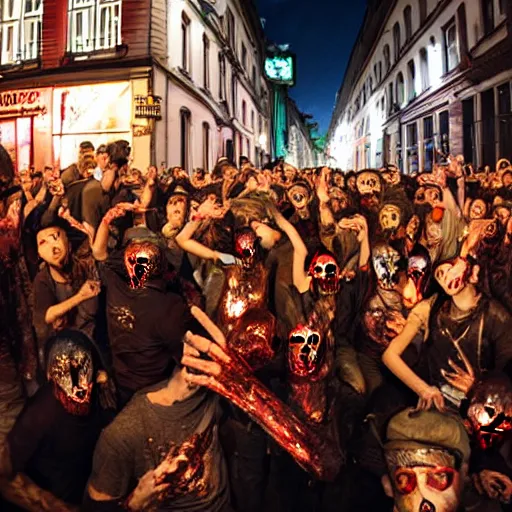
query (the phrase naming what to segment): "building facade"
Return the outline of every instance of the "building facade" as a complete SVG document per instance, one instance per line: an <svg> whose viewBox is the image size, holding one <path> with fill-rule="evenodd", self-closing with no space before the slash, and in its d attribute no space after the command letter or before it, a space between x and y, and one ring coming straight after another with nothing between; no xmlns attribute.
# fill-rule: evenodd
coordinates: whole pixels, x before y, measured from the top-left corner
<svg viewBox="0 0 512 512"><path fill-rule="evenodd" d="M0 68L0 142L10 153L18 169L55 164L62 168L74 162L80 142L89 139L95 146L118 139L128 140L132 144L133 166L145 170L150 164L171 166L180 165L189 171L197 167L211 169L220 155L237 159L244 154L257 164L269 153L269 88L262 74L264 55L263 31L251 0L224 0L214 2L199 0L1 0Z"/></svg>
<svg viewBox="0 0 512 512"><path fill-rule="evenodd" d="M286 156L286 162L300 169L317 166L317 160L314 145L311 137L311 133L307 125L307 116L300 112L294 101L289 98L287 100L287 114L288 120L287 124L288 136L288 140Z"/></svg>
<svg viewBox="0 0 512 512"><path fill-rule="evenodd" d="M511 0L371 0L342 84L337 95L335 108L328 135L328 151L330 163L344 169L378 168L388 163L395 163L406 173L431 170L439 151L443 153L463 154L467 162L477 165L494 165L499 157L512 158L512 121L511 98L512 67Z"/></svg>

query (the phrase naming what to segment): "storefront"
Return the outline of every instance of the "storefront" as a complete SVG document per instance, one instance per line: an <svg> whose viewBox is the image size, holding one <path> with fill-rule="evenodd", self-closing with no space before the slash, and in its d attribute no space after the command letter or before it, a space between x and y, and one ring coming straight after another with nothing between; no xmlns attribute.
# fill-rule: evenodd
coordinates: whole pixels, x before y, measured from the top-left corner
<svg viewBox="0 0 512 512"><path fill-rule="evenodd" d="M18 171L32 167L40 171L47 165L56 165L62 169L76 162L80 142L89 141L96 147L120 139L128 140L132 147L133 164L141 169L146 169L150 162L151 132L148 125L148 120L135 116L134 97L147 96L147 80L138 80L15 90L0 92L0 142L9 153Z"/></svg>

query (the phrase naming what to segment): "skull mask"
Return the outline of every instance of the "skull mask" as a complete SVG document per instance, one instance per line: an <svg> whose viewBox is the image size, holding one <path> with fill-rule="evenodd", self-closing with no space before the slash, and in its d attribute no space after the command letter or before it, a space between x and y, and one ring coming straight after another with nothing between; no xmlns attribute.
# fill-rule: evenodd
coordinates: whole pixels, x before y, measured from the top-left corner
<svg viewBox="0 0 512 512"><path fill-rule="evenodd" d="M244 268L250 268L254 267L255 263L260 260L260 240L254 231L250 228L244 228L235 234L235 253L237 257L241 259Z"/></svg>
<svg viewBox="0 0 512 512"><path fill-rule="evenodd" d="M374 270L376 274L379 286L386 290L392 290L399 283L399 264L401 260L401 256L395 249L390 246L381 244L375 246L372 252L372 261Z"/></svg>
<svg viewBox="0 0 512 512"><path fill-rule="evenodd" d="M312 377L318 374L323 363L325 352L325 344L320 333L307 326L299 325L289 334L288 359L288 363L290 371L294 376L301 378Z"/></svg>
<svg viewBox="0 0 512 512"><path fill-rule="evenodd" d="M379 223L381 228L383 232L388 233L393 233L397 231L401 224L402 216L401 211L399 207L393 204L384 204L379 213Z"/></svg>
<svg viewBox="0 0 512 512"><path fill-rule="evenodd" d="M126 247L124 255L124 262L130 281L131 288L135 289L139 289L144 287L148 279L161 275L163 271L163 255L159 247L153 243L149 242L139 242L133 241Z"/></svg>
<svg viewBox="0 0 512 512"><path fill-rule="evenodd" d="M359 193L362 196L370 194L380 194L381 190L381 180L380 176L377 172L371 171L362 171L357 175L356 182L356 186Z"/></svg>
<svg viewBox="0 0 512 512"><path fill-rule="evenodd" d="M312 278L312 282L311 284L315 291L322 295L332 295L337 293L339 289L340 279L340 270L335 258L329 254L319 254L317 253L311 262L308 273Z"/></svg>
<svg viewBox="0 0 512 512"><path fill-rule="evenodd" d="M425 292L429 283L432 267L430 256L427 250L421 245L417 244L413 249L409 256L407 270L407 283L403 291L403 303L406 308L411 309L422 300Z"/></svg>
<svg viewBox="0 0 512 512"><path fill-rule="evenodd" d="M482 449L487 449L500 443L506 433L512 430L512 384L506 375L497 375L488 378L476 384L472 391L468 409L467 415L477 439Z"/></svg>
<svg viewBox="0 0 512 512"><path fill-rule="evenodd" d="M51 347L48 353L47 366L47 377L54 385L54 392L58 400L69 413L76 415L86 415L90 411L94 369L92 354L86 343L81 342L82 334L69 331L68 337L63 334L51 341ZM81 337L75 340L76 335Z"/></svg>

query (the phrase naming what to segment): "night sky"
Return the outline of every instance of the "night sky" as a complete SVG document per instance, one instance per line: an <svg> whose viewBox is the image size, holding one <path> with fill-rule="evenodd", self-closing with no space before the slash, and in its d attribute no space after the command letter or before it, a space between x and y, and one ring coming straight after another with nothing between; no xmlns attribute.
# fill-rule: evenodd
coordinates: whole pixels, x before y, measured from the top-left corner
<svg viewBox="0 0 512 512"><path fill-rule="evenodd" d="M300 110L313 115L315 120L319 122L319 133L323 135L328 129L337 91L341 83L350 54L364 16L366 0L256 0L260 16L266 20L265 31L269 39L279 44L288 43L291 49L297 56L297 85L290 91Z"/></svg>

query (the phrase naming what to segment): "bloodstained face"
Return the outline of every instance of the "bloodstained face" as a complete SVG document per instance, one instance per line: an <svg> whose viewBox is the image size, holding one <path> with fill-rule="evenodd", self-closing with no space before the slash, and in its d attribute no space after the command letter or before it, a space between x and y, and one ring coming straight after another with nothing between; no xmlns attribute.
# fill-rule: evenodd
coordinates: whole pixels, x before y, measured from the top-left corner
<svg viewBox="0 0 512 512"><path fill-rule="evenodd" d="M321 295L332 295L338 293L340 282L340 269L334 257L328 254L319 254L317 253L311 262L308 273L312 278L311 285L314 291Z"/></svg>
<svg viewBox="0 0 512 512"><path fill-rule="evenodd" d="M163 268L163 256L159 247L150 242L131 242L126 248L124 254L124 262L130 281L131 288L135 289L139 289L144 287L148 279L161 275Z"/></svg>
<svg viewBox="0 0 512 512"><path fill-rule="evenodd" d="M457 512L459 505L463 484L456 457L447 450L435 448L399 448L385 452L389 473L394 491L395 509L400 512Z"/></svg>
<svg viewBox="0 0 512 512"><path fill-rule="evenodd" d="M454 258L456 259L440 264L436 269L434 275L436 280L447 294L450 296L454 296L461 292L466 287L470 273L470 267L467 261L461 258Z"/></svg>
<svg viewBox="0 0 512 512"><path fill-rule="evenodd" d="M246 268L252 268L259 259L260 253L260 240L252 228L244 228L235 234L235 255L242 260L242 265Z"/></svg>
<svg viewBox="0 0 512 512"><path fill-rule="evenodd" d="M50 227L40 230L37 234L37 239L38 255L50 266L58 269L63 267L66 263L68 259L69 249L69 242L66 233L60 227Z"/></svg>
<svg viewBox="0 0 512 512"><path fill-rule="evenodd" d="M288 364L290 372L295 376L302 378L313 377L319 373L324 360L325 350L325 344L319 331L311 329L309 326L299 325L289 334L288 357Z"/></svg>
<svg viewBox="0 0 512 512"><path fill-rule="evenodd" d="M407 275L407 282L403 292L403 304L408 309L412 309L416 304L422 300L430 278L431 270L431 262L429 254L427 250L423 248L419 250L413 250L408 260Z"/></svg>
<svg viewBox="0 0 512 512"><path fill-rule="evenodd" d="M70 339L60 339L53 344L48 356L47 373L48 380L53 382L56 397L68 412L75 415L87 415L90 409L93 383L93 360L90 352Z"/></svg>

